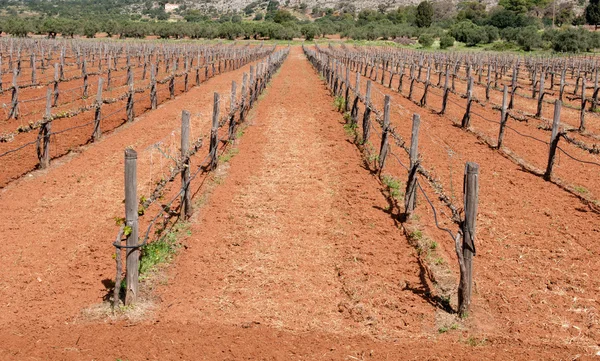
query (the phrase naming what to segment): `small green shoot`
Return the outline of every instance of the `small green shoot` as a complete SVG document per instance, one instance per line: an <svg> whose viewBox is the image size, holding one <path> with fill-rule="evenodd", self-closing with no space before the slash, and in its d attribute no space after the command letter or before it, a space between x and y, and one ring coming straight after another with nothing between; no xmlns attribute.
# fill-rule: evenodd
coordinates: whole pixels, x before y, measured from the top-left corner
<svg viewBox="0 0 600 361"><path fill-rule="evenodd" d="M397 200L401 200L403 198L404 194L401 189L402 185L400 181L389 175L384 175L382 179L382 183L386 186L389 192L391 197Z"/></svg>

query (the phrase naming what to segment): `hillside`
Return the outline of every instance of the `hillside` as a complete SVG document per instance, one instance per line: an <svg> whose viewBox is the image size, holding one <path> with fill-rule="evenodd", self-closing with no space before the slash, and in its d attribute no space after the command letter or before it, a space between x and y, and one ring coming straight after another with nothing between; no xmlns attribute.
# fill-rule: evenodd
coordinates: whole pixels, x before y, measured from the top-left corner
<svg viewBox="0 0 600 361"><path fill-rule="evenodd" d="M341 9L354 9L359 11L363 9L384 9L388 10L401 6L412 5L416 5L422 0L329 0L325 1L309 0L291 0L283 1L279 1L283 7L290 8L300 8L305 6L309 14L312 8L330 8L338 10ZM213 8L220 12L229 12L242 11L248 6L256 5L256 8L266 9L269 1L241 0L199 0L185 0L181 2L189 8L193 8L206 10ZM489 5L496 5L498 0L483 0L479 2ZM431 2L442 3L442 2L456 4L461 1L441 0Z"/></svg>

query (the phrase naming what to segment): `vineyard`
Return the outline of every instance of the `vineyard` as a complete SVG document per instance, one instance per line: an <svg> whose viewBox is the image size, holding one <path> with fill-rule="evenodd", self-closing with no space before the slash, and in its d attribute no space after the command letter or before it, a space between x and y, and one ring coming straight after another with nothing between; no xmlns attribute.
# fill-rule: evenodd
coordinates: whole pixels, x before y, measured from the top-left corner
<svg viewBox="0 0 600 361"><path fill-rule="evenodd" d="M600 113L597 56L537 57L491 53L433 52L394 48L307 43L302 46L277 46L259 43L212 44L142 41L0 39L0 189L2 249L0 359L88 359L127 360L150 359L419 359L580 359L600 355L597 264L598 215L600 211Z"/></svg>

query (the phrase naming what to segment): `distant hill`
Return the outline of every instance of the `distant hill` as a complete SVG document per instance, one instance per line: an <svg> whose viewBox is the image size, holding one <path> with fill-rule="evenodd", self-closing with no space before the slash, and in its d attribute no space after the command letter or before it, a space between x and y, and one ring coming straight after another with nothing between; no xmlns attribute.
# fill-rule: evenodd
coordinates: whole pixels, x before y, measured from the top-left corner
<svg viewBox="0 0 600 361"><path fill-rule="evenodd" d="M392 9L401 6L412 5L416 5L423 0L328 0L324 1L310 0L281 0L280 5L286 8L306 8L308 15L313 8L331 8L335 10L355 8L358 12L363 9ZM224 12L243 11L246 7L250 6L256 9L265 9L268 5L269 1L243 0L179 0L178 3L185 4L187 8L207 10L213 8L220 12ZM488 5L496 5L498 0L483 0L478 2ZM432 0L432 2L442 2L458 4L461 1L443 0ZM563 2L566 0L560 0L557 2Z"/></svg>

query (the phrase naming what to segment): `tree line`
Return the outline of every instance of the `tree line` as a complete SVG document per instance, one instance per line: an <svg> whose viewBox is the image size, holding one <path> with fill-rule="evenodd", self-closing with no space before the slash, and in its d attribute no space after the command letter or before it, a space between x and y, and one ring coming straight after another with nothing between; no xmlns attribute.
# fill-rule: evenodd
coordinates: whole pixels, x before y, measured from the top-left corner
<svg viewBox="0 0 600 361"><path fill-rule="evenodd" d="M146 15L114 13L109 16L96 6L92 12L97 15L91 17L71 12L69 16L47 11L36 17L16 16L0 19L0 30L14 36L26 36L30 34L43 34L52 38L59 34L64 37L84 36L94 37L101 33L122 38L143 38L147 36L156 36L160 38L249 39L271 39L290 40L296 38L312 39L339 33L342 37L357 40L388 40L417 39L421 47L430 47L438 38L440 48L452 47L457 40L468 46L488 45L493 50L520 49L526 51L538 49L550 49L573 52L589 51L600 47L599 36L580 27L584 23L595 25L600 24L600 9L597 0L592 0L585 8L583 15L577 16L572 3L564 3L556 6L548 0L500 0L498 6L487 9L485 5L474 1L464 1L456 5L449 1L433 2L424 1L416 6L404 6L390 10L382 5L374 10L367 9L357 12L353 5L342 3L337 9L316 7L311 10L301 4L291 8L284 8L276 1L263 2L255 1L241 11L223 14L203 12L183 6L176 11L180 21L163 21L164 8L160 12L150 3L143 3L141 12ZM130 4L133 0L105 0L109 2ZM407 45L417 40L409 40Z"/></svg>

